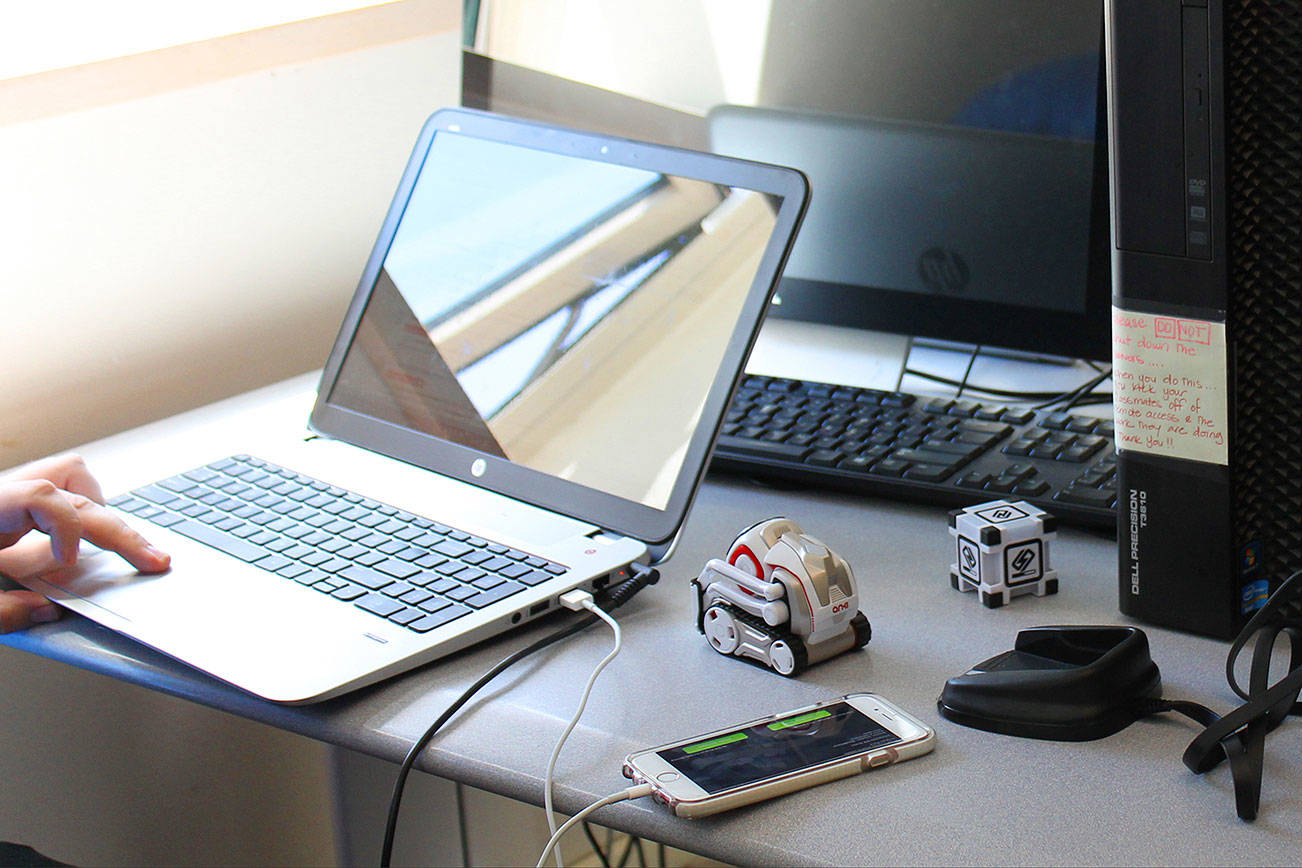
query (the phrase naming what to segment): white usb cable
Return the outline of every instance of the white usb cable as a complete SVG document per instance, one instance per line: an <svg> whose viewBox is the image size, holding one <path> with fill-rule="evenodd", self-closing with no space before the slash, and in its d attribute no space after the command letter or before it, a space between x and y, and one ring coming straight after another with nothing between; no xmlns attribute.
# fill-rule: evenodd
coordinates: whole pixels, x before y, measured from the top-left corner
<svg viewBox="0 0 1302 868"><path fill-rule="evenodd" d="M599 808L625 800L640 798L651 794L654 790L650 784L641 784L609 795L593 803L580 811L564 823L554 832L544 848L537 863L536 868L542 868L550 852L557 847L558 842L565 832ZM560 865L559 849L557 850L557 861Z"/></svg>
<svg viewBox="0 0 1302 868"><path fill-rule="evenodd" d="M573 824L579 815L569 821L558 831L554 818L552 792L555 767L563 745L581 718L596 680L605 667L617 656L622 647L622 631L615 619L595 604L591 594L581 589L576 589L561 596L560 603L573 610L585 609L605 621L613 629L615 641L613 649L594 669L584 689L578 708L556 744L548 762L544 786L544 804L548 825L554 840L558 840L561 832ZM558 868L563 868L561 857L557 850L556 861ZM601 803L584 810L595 810Z"/></svg>

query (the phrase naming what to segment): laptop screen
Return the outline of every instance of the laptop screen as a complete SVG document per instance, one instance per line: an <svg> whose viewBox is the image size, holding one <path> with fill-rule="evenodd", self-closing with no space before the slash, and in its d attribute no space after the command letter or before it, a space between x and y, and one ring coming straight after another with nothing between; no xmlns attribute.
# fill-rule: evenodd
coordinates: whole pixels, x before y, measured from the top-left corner
<svg viewBox="0 0 1302 868"><path fill-rule="evenodd" d="M686 509L685 495L699 479L719 417L757 327L800 203L783 206L796 187L773 188L770 168L737 174L735 161L585 136L576 148L557 130L537 141L471 129L462 121L424 138L378 249L373 276L354 304L361 309L333 373L326 403L426 441L417 464L470 478L526 500L571 509L587 501L598 513L585 518L608 528L609 507L620 502L657 515Z"/></svg>

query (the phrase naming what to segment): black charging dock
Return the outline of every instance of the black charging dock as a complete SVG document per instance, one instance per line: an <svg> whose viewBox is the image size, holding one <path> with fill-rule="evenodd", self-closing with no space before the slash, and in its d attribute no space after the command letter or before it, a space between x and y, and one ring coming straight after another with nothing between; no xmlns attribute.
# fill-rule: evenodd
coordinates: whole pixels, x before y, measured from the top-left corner
<svg viewBox="0 0 1302 868"><path fill-rule="evenodd" d="M1064 741L1087 741L1111 735L1152 711L1144 709L1147 700L1158 698L1162 684L1158 668L1151 658L1146 634L1136 628L1119 626L1049 626L1019 631L1014 649L990 658L947 682L937 704L941 715L954 722L983 730L1015 736Z"/></svg>

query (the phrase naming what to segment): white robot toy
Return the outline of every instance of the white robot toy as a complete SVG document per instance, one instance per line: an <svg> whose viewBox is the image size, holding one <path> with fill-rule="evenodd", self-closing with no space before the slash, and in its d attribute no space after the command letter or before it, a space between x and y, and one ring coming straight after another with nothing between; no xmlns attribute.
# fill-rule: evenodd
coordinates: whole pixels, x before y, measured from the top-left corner
<svg viewBox="0 0 1302 868"><path fill-rule="evenodd" d="M868 619L859 611L855 579L848 563L787 518L772 518L744 530L730 546L726 560L711 559L692 583L697 595L697 626L718 653L752 659L788 677L800 673L805 667L867 643L872 635Z"/></svg>

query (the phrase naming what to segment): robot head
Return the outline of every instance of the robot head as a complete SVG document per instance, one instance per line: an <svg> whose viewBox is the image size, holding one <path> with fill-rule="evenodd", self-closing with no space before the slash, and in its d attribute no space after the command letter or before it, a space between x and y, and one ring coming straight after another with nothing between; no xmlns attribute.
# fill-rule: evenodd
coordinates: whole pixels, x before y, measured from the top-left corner
<svg viewBox="0 0 1302 868"><path fill-rule="evenodd" d="M729 548L726 559L729 564L755 577L765 579L769 578L770 569L766 564L766 559L771 548L786 534L803 535L801 527L794 521L781 517L775 517L758 523L747 528L738 535Z"/></svg>
<svg viewBox="0 0 1302 868"><path fill-rule="evenodd" d="M830 606L835 599L849 599L856 591L852 572L848 563L819 540L804 533L787 533L770 548L764 559L765 566L774 572L774 578L780 578L780 572L784 572L814 591L821 606Z"/></svg>
<svg viewBox="0 0 1302 868"><path fill-rule="evenodd" d="M806 534L796 522L781 516L756 523L740 533L729 548L727 559L730 564L749 574L765 580L773 579L773 568L780 567L802 582L811 582L823 604L827 604L832 586L840 587L842 596L851 596L855 591L853 576L848 563L820 541Z"/></svg>

